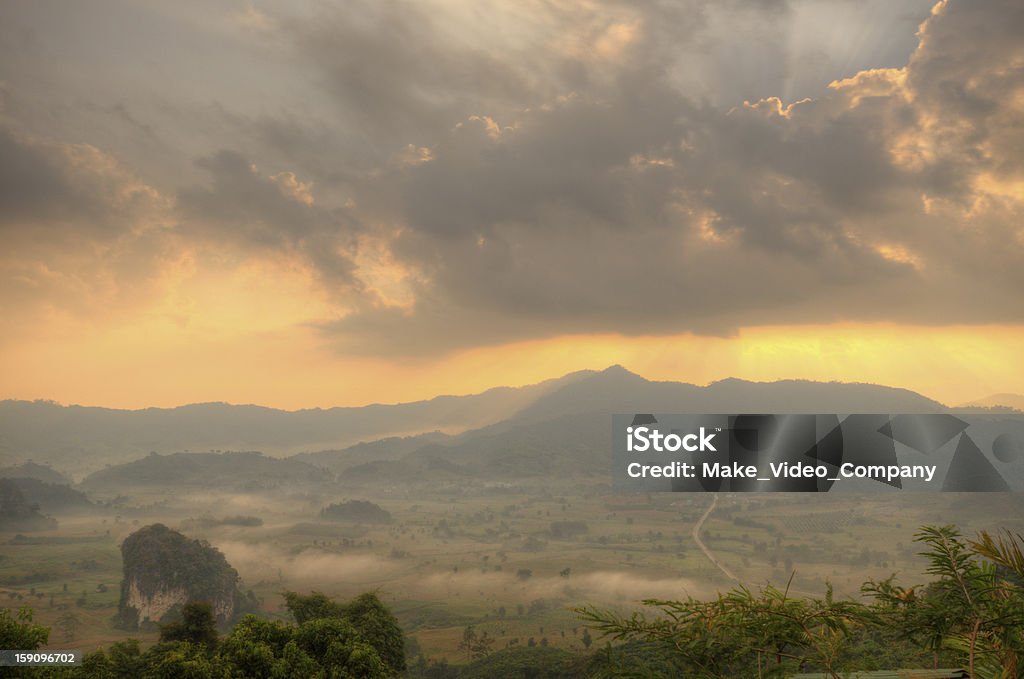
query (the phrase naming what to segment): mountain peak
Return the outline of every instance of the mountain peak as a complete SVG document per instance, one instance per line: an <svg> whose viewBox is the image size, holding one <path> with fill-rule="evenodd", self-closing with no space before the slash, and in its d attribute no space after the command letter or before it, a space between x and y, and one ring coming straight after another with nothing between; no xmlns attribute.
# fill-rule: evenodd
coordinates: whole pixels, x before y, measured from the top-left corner
<svg viewBox="0 0 1024 679"><path fill-rule="evenodd" d="M615 376L625 376L640 377L640 376L627 369L620 364L614 364L597 373L598 375Z"/></svg>

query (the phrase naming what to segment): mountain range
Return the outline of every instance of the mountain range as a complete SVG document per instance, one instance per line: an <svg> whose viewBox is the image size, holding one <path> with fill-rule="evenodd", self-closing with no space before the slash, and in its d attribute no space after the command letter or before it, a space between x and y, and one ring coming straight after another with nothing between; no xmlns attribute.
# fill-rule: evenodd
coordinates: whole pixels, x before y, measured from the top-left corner
<svg viewBox="0 0 1024 679"><path fill-rule="evenodd" d="M615 412L727 413L732 412L923 413L944 411L947 406L911 391L881 385L790 380L766 383L729 379L702 386L678 382L648 380L617 365L601 371L581 371L525 387L498 387L475 395L443 396L412 403L288 411L257 406L214 403L136 410L121 410L37 401L0 401L0 456L8 465L28 460L49 465L78 478L107 466L140 459L150 453L208 452L225 450L258 451L277 457L295 455L300 461L335 469L393 459L431 445L447 447L465 444L452 436L472 430L474 439L501 436L507 440L538 435L526 427L569 417L589 421L585 429L607 438L607 426L600 421Z"/></svg>

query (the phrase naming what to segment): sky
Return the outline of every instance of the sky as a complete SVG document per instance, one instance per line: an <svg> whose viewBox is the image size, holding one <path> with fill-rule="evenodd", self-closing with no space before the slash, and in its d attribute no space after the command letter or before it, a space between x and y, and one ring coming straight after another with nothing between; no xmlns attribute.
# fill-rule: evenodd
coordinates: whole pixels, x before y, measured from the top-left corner
<svg viewBox="0 0 1024 679"><path fill-rule="evenodd" d="M728 377L869 382L909 388L952 405L1024 387L1024 4L1017 1L691 0L478 0L224 1L95 0L90 3L0 0L0 397L131 408L223 401L293 408L406 401L535 381L618 363L649 378L703 383Z"/></svg>

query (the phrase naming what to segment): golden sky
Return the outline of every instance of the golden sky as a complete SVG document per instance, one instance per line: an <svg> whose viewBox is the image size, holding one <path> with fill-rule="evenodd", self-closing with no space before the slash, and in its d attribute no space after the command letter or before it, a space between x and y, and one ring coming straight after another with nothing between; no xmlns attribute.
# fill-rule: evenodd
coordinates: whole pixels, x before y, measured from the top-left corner
<svg viewBox="0 0 1024 679"><path fill-rule="evenodd" d="M936 328L882 324L845 324L749 328L730 338L692 336L626 337L618 335L569 336L460 351L440 358L403 360L337 356L312 329L295 326L240 333L190 330L158 320L148 327L95 328L83 334L58 334L47 341L10 347L3 355L4 386L12 393L27 399L61 397L63 402L126 408L169 407L192 402L220 401L257 404L286 409L414 401L442 394L476 393L496 385L523 386L572 371L619 364L650 379L685 381L700 384L735 376L754 381L797 379L877 383L902 386L948 404L958 404L996 393L1013 392L1022 381L1020 356L1024 353L1024 334L1018 326L951 326Z"/></svg>
<svg viewBox="0 0 1024 679"><path fill-rule="evenodd" d="M735 4L695 0L636 7L615 2L435 3L123 3L103 0L91 4L4 3L0 18L0 397L129 408L221 401L293 408L405 401L527 383L618 363L646 377L703 384L722 378L839 380L901 386L953 405L1024 386L1024 78L1024 10L1015 2L834 3L823 0Z"/></svg>

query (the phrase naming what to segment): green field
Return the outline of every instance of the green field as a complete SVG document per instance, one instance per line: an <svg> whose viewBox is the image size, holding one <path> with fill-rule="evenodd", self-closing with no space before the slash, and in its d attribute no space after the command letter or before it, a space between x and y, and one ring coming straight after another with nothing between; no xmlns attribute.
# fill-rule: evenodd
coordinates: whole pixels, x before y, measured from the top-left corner
<svg viewBox="0 0 1024 679"><path fill-rule="evenodd" d="M50 647L93 649L130 636L153 643L156 631L126 631L113 628L121 578L120 540L141 526L159 521L220 548L240 574L243 586L259 595L265 616L286 618L281 591L319 591L342 600L375 589L428 658L465 661L459 645L468 624L494 639L494 649L533 643L583 652L582 626L569 607L592 603L625 610L638 606L641 598L705 597L736 584L712 564L691 538L692 529L709 504L710 496L694 494L613 495L603 486L578 486L576 494L560 494L544 486L462 487L447 484L418 489L414 498L402 489L350 488L334 497L319 494L282 496L159 493L125 493L119 508L91 517L60 517L56 531L0 534L0 602L5 608L33 607L38 621L53 627ZM840 595L856 596L863 580L899 572L903 581L923 581L914 533L921 524L957 523L968 536L982 528L1024 529L1024 501L1017 495L892 494L871 496L779 494L723 495L702 529L702 539L718 560L746 584L785 584L793 573L793 591L819 595L830 581ZM320 520L320 507L353 497L374 501L393 515L392 524L374 525ZM212 519L242 513L260 517L263 526L220 525Z"/></svg>

